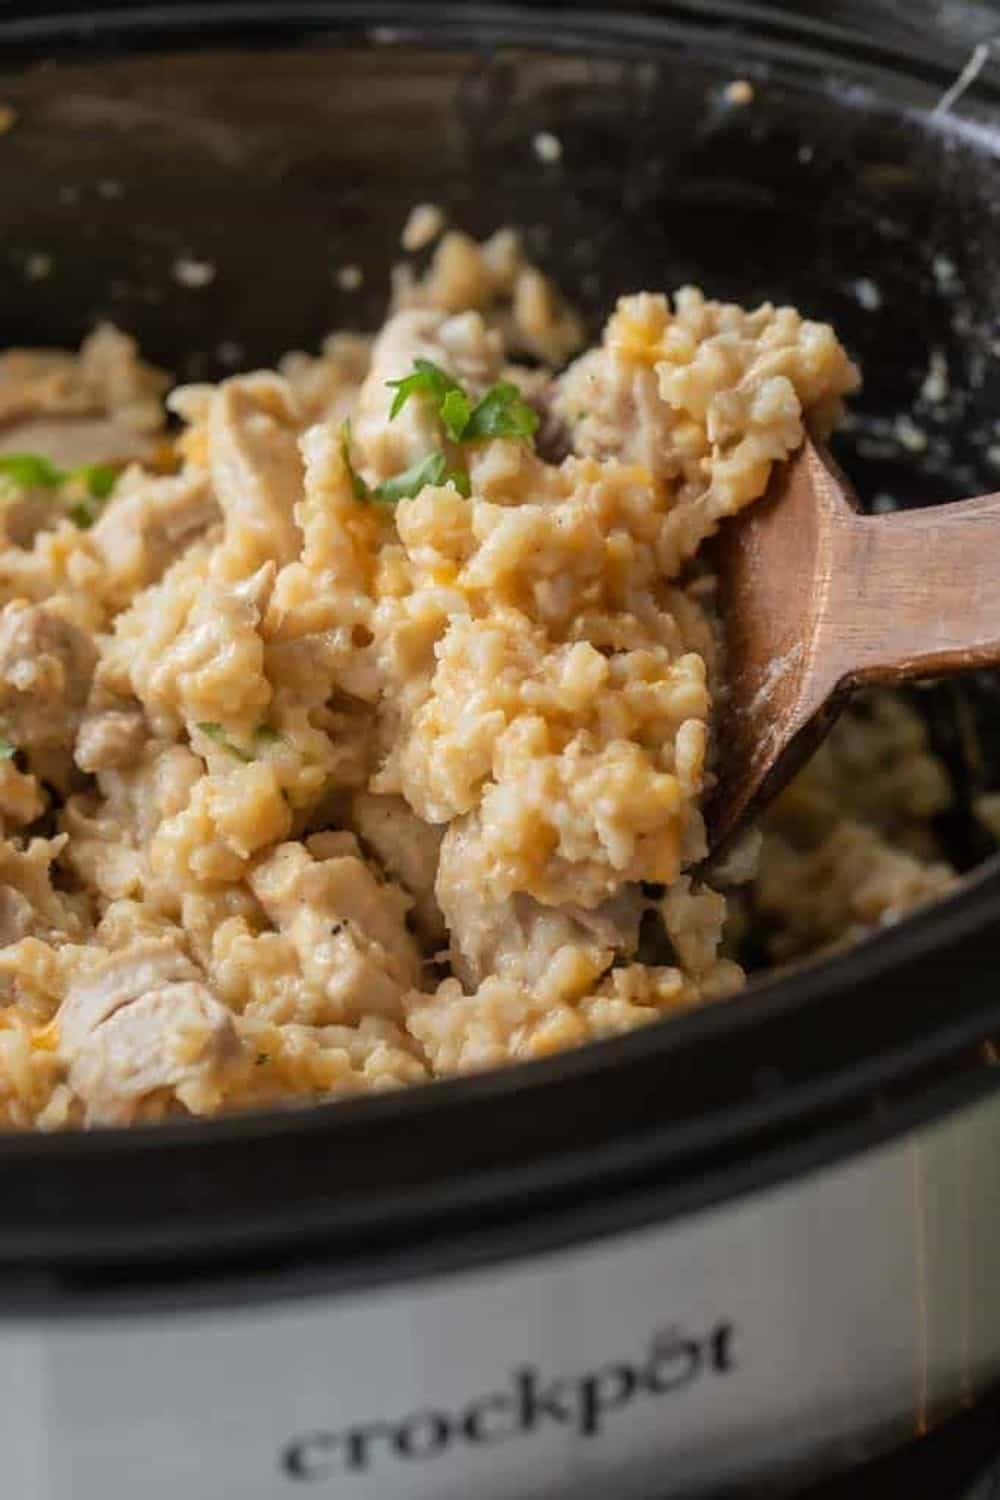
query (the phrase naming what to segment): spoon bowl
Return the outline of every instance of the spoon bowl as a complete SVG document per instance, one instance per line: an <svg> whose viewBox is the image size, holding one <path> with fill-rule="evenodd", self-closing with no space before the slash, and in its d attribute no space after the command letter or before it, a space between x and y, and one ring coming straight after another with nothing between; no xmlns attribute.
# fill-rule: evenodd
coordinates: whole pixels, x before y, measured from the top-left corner
<svg viewBox="0 0 1000 1500"><path fill-rule="evenodd" d="M725 525L712 547L725 649L725 685L718 717L716 781L705 810L711 856L717 856L743 832L821 743L853 689L866 685L897 685L905 681L1000 665L1000 494L925 509L874 516L862 514L849 484L822 446L808 437L796 454L776 470L766 496Z"/></svg>

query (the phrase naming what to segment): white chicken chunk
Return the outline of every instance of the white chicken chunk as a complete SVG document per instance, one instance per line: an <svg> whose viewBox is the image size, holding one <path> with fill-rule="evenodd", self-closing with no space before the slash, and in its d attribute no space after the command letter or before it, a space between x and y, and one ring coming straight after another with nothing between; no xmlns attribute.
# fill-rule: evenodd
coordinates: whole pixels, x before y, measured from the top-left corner
<svg viewBox="0 0 1000 1500"><path fill-rule="evenodd" d="M171 563L185 550L186 546L220 518L219 508L204 475L194 471L174 477L153 477L132 472L126 476L90 533L104 560L111 584L126 595L158 581Z"/></svg>
<svg viewBox="0 0 1000 1500"><path fill-rule="evenodd" d="M120 465L152 459L157 442L153 435L137 431L112 418L94 417L43 417L27 419L0 433L0 455L16 453L35 453L43 455L58 467L68 470L95 464Z"/></svg>
<svg viewBox="0 0 1000 1500"><path fill-rule="evenodd" d="M218 387L211 398L207 420L211 481L226 523L225 547L231 557L230 571L251 572L270 560L282 566L299 556L303 538L292 513L303 492L303 465L298 443L298 415L290 386L278 377L263 373L229 380Z"/></svg>
<svg viewBox="0 0 1000 1500"><path fill-rule="evenodd" d="M89 773L125 766L134 762L148 735L148 728L141 708L109 708L88 712L81 723L74 751L74 758L80 769Z"/></svg>
<svg viewBox="0 0 1000 1500"><path fill-rule="evenodd" d="M5 605L0 613L0 726L5 737L23 751L55 751L57 761L70 765L66 746L72 745L89 692L98 651L93 640L80 629L43 606L16 600ZM48 776L57 777L60 769L54 762L45 768Z"/></svg>
<svg viewBox="0 0 1000 1500"><path fill-rule="evenodd" d="M171 939L147 938L131 944L127 948L109 955L71 983L58 1014L60 1045L65 1055L72 1057L84 1043L89 1035L118 1010L150 992L176 981L187 981L199 977L195 966Z"/></svg>
<svg viewBox="0 0 1000 1500"><path fill-rule="evenodd" d="M637 886L625 886L617 895L591 910L576 905L546 906L523 892L501 901L488 900L477 872L481 860L475 819L462 818L453 822L442 841L435 893L451 936L451 962L454 973L472 990L491 974L530 985L537 982L559 950L568 947L607 952L609 964L614 954L633 955L638 947L640 919L648 903Z"/></svg>
<svg viewBox="0 0 1000 1500"><path fill-rule="evenodd" d="M397 885L379 882L361 856L353 835L340 833L313 836L307 849L300 844L282 843L250 873L249 884L270 919L294 947L304 977L325 996L325 1010L319 1022L353 1021L367 1013L396 1016L401 1012L403 994L420 983L421 954L405 923L411 901Z"/></svg>
<svg viewBox="0 0 1000 1500"><path fill-rule="evenodd" d="M193 1115L212 1112L220 1106L226 1074L241 1063L242 1050L231 1011L219 1003L202 983L187 981L152 989L118 1009L87 1035L70 1060L69 1085L84 1103L86 1123L128 1123L142 1099L161 1090L170 1090Z"/></svg>
<svg viewBox="0 0 1000 1500"><path fill-rule="evenodd" d="M447 931L434 891L440 847L444 830L439 826L426 823L415 814L403 798L365 792L354 797L351 804L351 821L361 839L371 850L381 865L413 898L413 921L427 943L444 943L447 939Z"/></svg>
<svg viewBox="0 0 1000 1500"><path fill-rule="evenodd" d="M0 884L0 946L7 946L16 942L31 932L34 920L34 909L25 895L14 887Z"/></svg>
<svg viewBox="0 0 1000 1500"><path fill-rule="evenodd" d="M650 365L616 358L605 347L590 350L571 365L554 384L553 414L564 421L573 435L573 448L578 454L641 464L658 477L673 479L679 470L674 433L677 420L674 411L661 400L656 372Z"/></svg>
<svg viewBox="0 0 1000 1500"><path fill-rule="evenodd" d="M27 442L31 421L54 418L65 422L113 420L117 433L144 434L157 431L163 424L162 394L169 382L168 376L140 361L135 341L110 324L102 324L84 341L78 354L53 349L31 350L11 348L0 355L0 427L19 430L4 431L3 451L48 451ZM112 448L94 454L102 462L118 456Z"/></svg>
<svg viewBox="0 0 1000 1500"><path fill-rule="evenodd" d="M188 1110L198 1114L218 1107L224 1081L241 1060L242 1051L232 1014L200 981L199 972L172 937L139 937L120 950L107 955L72 981L56 1018L60 1051L71 1087L84 1104L87 1123L125 1122L133 1118L142 1098L160 1090L172 1090Z"/></svg>

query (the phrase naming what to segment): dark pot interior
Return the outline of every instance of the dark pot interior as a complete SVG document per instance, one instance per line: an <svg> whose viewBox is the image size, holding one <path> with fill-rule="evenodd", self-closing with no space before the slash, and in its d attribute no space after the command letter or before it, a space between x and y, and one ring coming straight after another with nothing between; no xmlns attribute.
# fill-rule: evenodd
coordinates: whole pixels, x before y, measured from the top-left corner
<svg viewBox="0 0 1000 1500"><path fill-rule="evenodd" d="M381 320L390 265L408 205L434 199L475 233L509 222L524 228L532 248L597 325L619 292L699 280L713 296L788 300L833 321L859 358L867 377L839 454L865 500L930 503L994 487L999 340L997 138L986 127L930 117L955 69L925 39L919 56L789 27L742 28L736 5L650 6L646 22L577 7L571 20L495 6L191 6L101 20L0 22L0 101L17 111L14 127L0 137L0 344L72 344L107 316L138 337L149 356L186 379L216 376L312 347L333 327L373 327ZM727 1014L710 1011L511 1073L452 1082L429 1091L247 1120L74 1139L9 1141L4 1157L4 1255L123 1253L194 1240L219 1249L267 1233L273 1240L312 1225L357 1243L356 1205L470 1203L477 1223L500 1164L513 1168L545 1159L542 1190L526 1170L504 1188L504 1215L519 1192L552 1200L551 1157L561 1152L568 1182L596 1178L600 1149L616 1186L656 1161L656 1183L665 1180L664 1152L689 1153L706 1181L706 1146L681 1127L706 1118L721 1137L777 1129L801 1104L780 1086L785 1061L822 1118L869 1090L879 1057L911 1072L923 1038L958 1019L942 973L956 972L947 942L978 944L966 950L970 1015L965 1030L931 1052L978 1064L993 988L974 978L996 916L995 876L951 906L810 973L778 981ZM920 692L961 794L946 831L950 849L968 867L987 851L967 808L1000 760L1000 699L991 680ZM868 992L889 972L906 1004L872 1008ZM949 372L943 400L923 392L933 349ZM563 144L559 162L544 163L532 147L538 131L553 131ZM181 285L178 258L215 268L207 286ZM727 100L732 79L747 77L756 91L748 106ZM364 267L358 292L338 286L338 268Z"/></svg>

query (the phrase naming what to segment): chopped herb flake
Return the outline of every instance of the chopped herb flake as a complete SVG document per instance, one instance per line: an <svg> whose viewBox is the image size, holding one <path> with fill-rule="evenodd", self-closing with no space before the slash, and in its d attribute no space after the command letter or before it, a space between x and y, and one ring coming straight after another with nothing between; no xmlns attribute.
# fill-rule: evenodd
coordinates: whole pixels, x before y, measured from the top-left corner
<svg viewBox="0 0 1000 1500"><path fill-rule="evenodd" d="M463 435L464 441L474 441L487 438L506 437L532 439L539 425L539 414L522 398L518 387L508 382L499 382L489 389L471 413Z"/></svg>
<svg viewBox="0 0 1000 1500"><path fill-rule="evenodd" d="M83 480L91 497L101 501L106 500L112 493L118 477L118 472L113 466L102 464L90 464L76 470L72 477L78 477Z"/></svg>
<svg viewBox="0 0 1000 1500"><path fill-rule="evenodd" d="M403 409L411 395L422 394L430 396L440 412L449 394L454 393L465 399L461 386L447 373L431 361L424 359L415 359L413 372L404 378L387 382L388 386L396 392L390 411L390 420L394 419Z"/></svg>
<svg viewBox="0 0 1000 1500"><path fill-rule="evenodd" d="M253 761L254 757L237 746L228 738L221 724L213 722L198 722L196 728L216 743L226 752L244 762L248 763Z"/></svg>
<svg viewBox="0 0 1000 1500"><path fill-rule="evenodd" d="M468 475L463 467L449 470L447 456L442 451L438 450L430 453L402 473L380 484L375 491L376 498L393 503L405 498L416 497L426 486L440 486L451 482L466 497L470 492Z"/></svg>
<svg viewBox="0 0 1000 1500"><path fill-rule="evenodd" d="M283 734L272 726L267 724L260 724L255 731L255 738L262 743L272 743L283 742L285 738Z"/></svg>
<svg viewBox="0 0 1000 1500"><path fill-rule="evenodd" d="M511 382L498 382L488 389L478 403L474 403L458 382L430 361L418 358L411 374L400 380L386 382L396 392L390 411L390 420L398 415L411 395L419 393L428 396L434 403L447 436L454 442L468 442L497 437L509 437L531 441L539 425L539 415L522 397L519 388Z"/></svg>
<svg viewBox="0 0 1000 1500"><path fill-rule="evenodd" d="M446 435L455 443L510 436L531 441L539 423L538 413L522 398L518 387L509 382L500 382L491 387L475 405L457 381L429 360L418 359L410 376L386 383L396 392L390 411L390 419L398 415L412 394L429 396L435 404ZM446 452L434 450L402 473L382 482L374 491L376 498L391 503L418 495L425 487L451 484L465 497L472 493L468 470L459 464L450 468Z"/></svg>
<svg viewBox="0 0 1000 1500"><path fill-rule="evenodd" d="M468 498L471 493L471 483L468 471L463 467L455 467L446 474L446 482L451 483L463 497Z"/></svg>
<svg viewBox="0 0 1000 1500"><path fill-rule="evenodd" d="M64 476L65 481L85 486L86 493L82 499L71 506L68 512L70 518L80 529L88 529L98 518L104 503L110 496L117 481L118 471L110 465L94 464L81 467Z"/></svg>
<svg viewBox="0 0 1000 1500"><path fill-rule="evenodd" d="M0 738L0 760L8 760L13 758L17 752L17 747L6 739Z"/></svg>
<svg viewBox="0 0 1000 1500"><path fill-rule="evenodd" d="M60 469L43 455L28 453L0 455L0 472L22 488L41 488L56 489L74 481L81 483L87 492L84 499L70 507L68 514L75 524L84 529L92 526L99 513L99 505L109 497L117 480L118 472L113 466L102 464L85 465L68 472Z"/></svg>
<svg viewBox="0 0 1000 1500"><path fill-rule="evenodd" d="M351 457L351 425L348 419L341 426L340 433L341 453L345 469L350 479L355 498L360 501L368 499L370 495L369 487L364 479L355 469Z"/></svg>
<svg viewBox="0 0 1000 1500"><path fill-rule="evenodd" d="M461 441L469 422L472 411L471 403L465 393L456 387L448 392L440 406L439 413L447 435L455 442Z"/></svg>
<svg viewBox="0 0 1000 1500"><path fill-rule="evenodd" d="M97 518L99 510L92 498L88 498L73 505L68 512L70 518L80 529L89 529Z"/></svg>
<svg viewBox="0 0 1000 1500"><path fill-rule="evenodd" d="M56 488L62 485L68 476L48 459L42 455L29 453L0 454L0 474L4 475L23 488L41 487L48 488Z"/></svg>

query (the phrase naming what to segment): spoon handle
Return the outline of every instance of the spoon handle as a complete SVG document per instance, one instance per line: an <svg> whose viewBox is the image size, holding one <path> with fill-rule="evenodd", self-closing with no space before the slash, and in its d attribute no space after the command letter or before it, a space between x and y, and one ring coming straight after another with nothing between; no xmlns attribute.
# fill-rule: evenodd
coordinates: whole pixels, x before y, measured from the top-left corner
<svg viewBox="0 0 1000 1500"><path fill-rule="evenodd" d="M852 516L849 525L838 528L828 581L828 592L821 631L824 653L829 652L836 687L897 683L910 679L1000 665L1000 493L945 505L878 516Z"/></svg>

